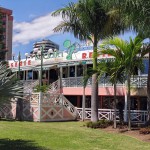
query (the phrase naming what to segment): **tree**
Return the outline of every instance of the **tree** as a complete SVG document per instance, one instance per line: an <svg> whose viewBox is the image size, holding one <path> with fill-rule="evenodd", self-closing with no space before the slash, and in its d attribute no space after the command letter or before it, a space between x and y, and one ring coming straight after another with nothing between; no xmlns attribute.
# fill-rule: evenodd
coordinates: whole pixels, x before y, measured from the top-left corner
<svg viewBox="0 0 150 150"><path fill-rule="evenodd" d="M113 116L114 122L114 128L118 127L117 126L116 120L116 116L117 112L116 107L117 101L116 103L117 91L117 83L118 81L123 83L124 79L124 74L123 69L124 69L122 65L120 64L122 63L120 58L119 55L117 55L116 51L111 51L114 53L116 53L117 58L112 60L113 59L104 59L103 61L103 59L98 63L97 68L96 70L93 70L93 68L88 68L86 71L84 78L84 88L86 85L88 80L93 74L97 73L98 76L97 81L101 80L103 78L109 78L109 81L113 84L114 90L114 106L113 104L114 112L114 118ZM121 117L120 120L121 122Z"/></svg>
<svg viewBox="0 0 150 150"><path fill-rule="evenodd" d="M112 9L108 11L105 10L101 2L101 0L80 0L76 3L70 3L64 8L60 9L56 11L52 14L54 16L61 15L63 19L63 21L56 27L54 29L55 32L61 31L65 32L69 32L73 33L75 37L80 39L81 40L90 40L93 44L93 70L96 70L97 66L97 49L98 41L108 36L111 36L118 33L126 27L120 23L120 18L117 10ZM98 88L97 75L96 73L92 75L92 87L91 114L91 121L94 122L98 121Z"/></svg>
<svg viewBox="0 0 150 150"><path fill-rule="evenodd" d="M143 38L149 38L150 40L150 32L149 28L150 20L150 9L149 11L150 5L150 1L148 0L112 0L103 0L103 4L109 9L114 8L119 8L120 12L120 16L125 19L122 19L125 20L130 28L131 29L135 31ZM147 87L147 96L148 110L148 114L149 117L148 121L150 125L150 65L148 69ZM149 66L150 64L150 50L147 52L149 56ZM149 46L146 48L149 49ZM127 18L129 19L126 20L126 18Z"/></svg>
<svg viewBox="0 0 150 150"><path fill-rule="evenodd" d="M134 30L139 33L141 33L144 37L145 38L149 38L150 36L149 23L150 25L150 10L149 12L150 5L150 1L148 0L115 0L102 0L103 5L105 5L105 7L109 9L113 8L121 10L120 11L120 17L123 17L123 20L126 21L127 21L128 25L130 25L131 28L130 29Z"/></svg>
<svg viewBox="0 0 150 150"><path fill-rule="evenodd" d="M127 93L128 117L128 129L131 130L131 123L130 106L130 98L131 84L131 80L132 74L133 76L135 72L135 68L138 68L139 70L143 70L144 66L143 65L141 54L141 50L143 39L142 39L137 36L133 41L131 37L129 42L128 42L118 38L117 37L112 39L112 38L105 41L102 46L104 50L100 51L102 52L100 53L109 54L115 57L116 60L118 57L119 56L122 63L121 64L124 69L124 71L127 83ZM113 49L112 49L109 47L110 45L113 46Z"/></svg>
<svg viewBox="0 0 150 150"><path fill-rule="evenodd" d="M148 108L147 106L148 110L147 108L148 112L148 119L146 123L146 125L150 125L150 43L147 43L143 44L141 51L142 49L142 57L143 57L148 53L149 60L148 65L148 71L147 86L147 104Z"/></svg>
<svg viewBox="0 0 150 150"><path fill-rule="evenodd" d="M119 55L117 55L116 51L112 51L112 52L116 53L116 58L112 61L106 62L108 63L106 72L109 77L110 77L110 81L113 85L114 89L114 107L113 105L114 109L114 128L118 127L117 126L116 118L117 114L117 83L119 82L123 83L124 79L124 66L122 64L122 60L121 60ZM123 120L122 117L118 117L120 118L120 122L124 121ZM120 115L118 116L121 116L121 114L120 110L119 113Z"/></svg>
<svg viewBox="0 0 150 150"><path fill-rule="evenodd" d="M0 105L5 104L11 102L11 98L20 97L22 95L23 89L22 91L23 87L23 86L17 82L16 78L16 74L15 73L11 74L11 70L7 68L7 64L4 64L4 62L0 62Z"/></svg>

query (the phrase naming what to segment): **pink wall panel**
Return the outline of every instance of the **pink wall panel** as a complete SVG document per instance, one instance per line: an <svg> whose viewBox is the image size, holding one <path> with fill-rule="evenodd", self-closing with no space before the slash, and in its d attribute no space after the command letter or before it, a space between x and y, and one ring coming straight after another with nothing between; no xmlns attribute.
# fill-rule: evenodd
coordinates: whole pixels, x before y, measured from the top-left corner
<svg viewBox="0 0 150 150"><path fill-rule="evenodd" d="M66 95L83 95L83 88L81 87L68 87L70 88L64 87L63 90L63 94ZM107 96L110 95L110 96L114 95L114 92L113 87L100 87L99 90L99 95ZM117 87L117 94L118 96L122 96L125 95L125 88L123 87ZM85 95L91 95L91 87L86 87L85 91Z"/></svg>

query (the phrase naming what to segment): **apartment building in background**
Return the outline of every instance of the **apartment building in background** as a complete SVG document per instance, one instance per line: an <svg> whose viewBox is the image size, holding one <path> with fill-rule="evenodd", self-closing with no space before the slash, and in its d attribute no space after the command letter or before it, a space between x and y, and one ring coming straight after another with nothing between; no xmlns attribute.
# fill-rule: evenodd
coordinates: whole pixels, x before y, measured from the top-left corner
<svg viewBox="0 0 150 150"><path fill-rule="evenodd" d="M43 45L43 53L47 54L50 49L52 52L57 50L58 52L59 48L59 45L48 39L43 39L42 41L38 41L33 44L33 49L30 53L31 58L32 57L38 52L36 51L40 51Z"/></svg>
<svg viewBox="0 0 150 150"><path fill-rule="evenodd" d="M11 10L4 8L0 7L0 17L1 15L0 19L1 23L0 34L0 41L1 45L0 52L0 60L8 60L12 59L12 35L13 25L13 21L12 10Z"/></svg>

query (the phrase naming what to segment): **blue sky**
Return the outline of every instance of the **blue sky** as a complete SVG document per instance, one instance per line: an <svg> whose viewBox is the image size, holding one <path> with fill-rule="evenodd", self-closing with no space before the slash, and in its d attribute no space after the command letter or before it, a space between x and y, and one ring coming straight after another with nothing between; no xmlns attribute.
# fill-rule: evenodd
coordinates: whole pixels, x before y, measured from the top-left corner
<svg viewBox="0 0 150 150"><path fill-rule="evenodd" d="M17 55L20 50L21 53L23 58L26 52L30 52L32 50L33 44L34 43L43 39L49 39L56 43L60 45L60 50L64 50L63 43L66 39L70 39L74 43L77 39L74 38L72 34L66 33L65 34L59 33L55 33L53 32L53 28L61 21L61 17L51 17L51 12L63 7L69 3L67 2L77 2L77 0L0 0L0 6L6 8L13 10L14 21L13 26L13 52ZM128 32L123 35L119 35L124 39L128 39L130 35L131 36L136 36L132 32Z"/></svg>

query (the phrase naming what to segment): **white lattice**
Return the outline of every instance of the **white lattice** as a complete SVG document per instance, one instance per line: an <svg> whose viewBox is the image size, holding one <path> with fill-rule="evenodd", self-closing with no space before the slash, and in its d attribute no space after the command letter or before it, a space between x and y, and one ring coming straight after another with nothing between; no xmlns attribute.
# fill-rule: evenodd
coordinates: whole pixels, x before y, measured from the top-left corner
<svg viewBox="0 0 150 150"><path fill-rule="evenodd" d="M16 113L16 102L13 102L9 104L5 104L1 107L0 108L0 117L9 118L13 119L14 117L15 119Z"/></svg>
<svg viewBox="0 0 150 150"><path fill-rule="evenodd" d="M145 123L147 120L147 111L133 110L131 112L131 122L136 123ZM98 116L99 120L104 119L109 120L113 120L114 116L114 110L112 109L98 109ZM91 119L91 109L89 108L85 108L85 119ZM81 119L82 119L82 112L83 114L82 108L77 108L78 118ZM117 120L119 121L119 114L117 110L116 119Z"/></svg>
<svg viewBox="0 0 150 150"><path fill-rule="evenodd" d="M56 93L60 93L60 81L58 80L56 81L51 84L50 85L48 91L46 92L51 94L52 92L53 94Z"/></svg>
<svg viewBox="0 0 150 150"><path fill-rule="evenodd" d="M63 119L63 108L58 109L60 110L56 109L58 107L49 107L51 108L47 107L49 109L47 110L48 109L45 110L46 107L42 107L42 111L41 120L43 121L57 118L61 119L59 118ZM46 120L45 118L46 116Z"/></svg>
<svg viewBox="0 0 150 150"><path fill-rule="evenodd" d="M35 87L36 86L40 83L39 82L38 80L32 81L34 80L30 81L22 81L24 86L24 93L30 94L34 91L33 90Z"/></svg>

